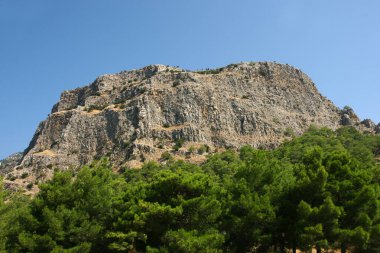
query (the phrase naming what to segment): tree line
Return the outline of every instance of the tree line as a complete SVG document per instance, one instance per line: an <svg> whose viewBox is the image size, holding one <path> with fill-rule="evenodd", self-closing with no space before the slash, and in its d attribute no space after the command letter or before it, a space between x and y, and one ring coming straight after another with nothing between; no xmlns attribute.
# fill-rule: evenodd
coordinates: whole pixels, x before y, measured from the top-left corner
<svg viewBox="0 0 380 253"><path fill-rule="evenodd" d="M363 134L350 127L341 128L336 131L312 127L305 134L285 143L275 150L261 150L246 146L237 151L229 150L211 155L200 165L169 159L166 164L148 162L140 169L125 169L121 174L114 174L107 159L101 159L77 171L56 172L52 180L40 185L40 192L33 199L1 189L0 194L0 252L81 252L245 252L283 252L301 250L307 252L314 248L320 253L328 249L339 249L343 252L380 252L380 167L374 158L380 154L380 137Z"/></svg>

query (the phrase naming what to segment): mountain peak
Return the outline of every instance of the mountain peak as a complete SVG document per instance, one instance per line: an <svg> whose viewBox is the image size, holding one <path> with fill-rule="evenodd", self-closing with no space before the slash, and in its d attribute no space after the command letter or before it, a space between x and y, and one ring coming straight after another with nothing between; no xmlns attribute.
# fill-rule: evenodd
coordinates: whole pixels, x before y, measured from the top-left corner
<svg viewBox="0 0 380 253"><path fill-rule="evenodd" d="M266 148L273 148L295 135L301 134L312 125L335 129L348 122L352 125L369 132L375 132L374 124L366 121L361 123L358 118L353 116L353 111L341 110L330 101L321 95L309 77L297 68L284 64L272 62L246 62L229 65L221 68L190 71L179 68L162 65L150 65L141 69L125 71L119 73L100 76L90 85L62 93L60 100L53 108L47 119L40 124L29 146L25 151L20 165L14 169L12 176L20 179L24 172L29 174L25 181L39 181L50 177L54 168L66 169L79 167L103 156L108 156L116 168L140 166L144 161L152 160L164 162L167 155L196 162L204 161L204 152L214 152L228 148L238 148L244 145Z"/></svg>

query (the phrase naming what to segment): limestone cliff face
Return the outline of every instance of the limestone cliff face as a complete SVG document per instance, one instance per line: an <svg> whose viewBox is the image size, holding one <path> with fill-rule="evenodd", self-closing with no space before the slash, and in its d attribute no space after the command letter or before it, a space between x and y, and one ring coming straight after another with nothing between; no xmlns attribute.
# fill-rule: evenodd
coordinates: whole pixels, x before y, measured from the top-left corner
<svg viewBox="0 0 380 253"><path fill-rule="evenodd" d="M310 125L323 126L335 129L342 124L359 124L358 119L353 117L353 112L339 110L333 103L321 95L309 77L296 68L282 64L262 62L234 64L215 70L193 72L161 65L152 65L139 70L126 71L116 74L101 76L88 86L63 92L60 100L54 107L48 118L40 124L18 167L14 170L13 174L27 173L33 179L42 179L51 175L52 168L61 168L78 167L102 156L108 156L115 166L138 166L144 160L158 160L163 152L168 151L178 156L185 155L190 147L196 148L206 143L212 150L230 147L237 148L247 144L257 147L271 148L277 146L290 135L303 133ZM174 152L172 148L176 140L185 143L180 150ZM369 131L375 131L371 123L367 123Z"/></svg>

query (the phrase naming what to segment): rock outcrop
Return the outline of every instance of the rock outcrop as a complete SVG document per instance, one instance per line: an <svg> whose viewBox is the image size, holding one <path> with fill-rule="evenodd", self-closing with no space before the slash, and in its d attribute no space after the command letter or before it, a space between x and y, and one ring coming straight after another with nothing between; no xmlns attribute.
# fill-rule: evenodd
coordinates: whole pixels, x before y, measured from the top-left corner
<svg viewBox="0 0 380 253"><path fill-rule="evenodd" d="M53 168L75 168L107 155L116 167L127 166L138 166L145 160L159 160L163 153L167 152L190 159L197 159L197 155L187 155L205 145L213 150L227 148L238 148L247 144L256 147L273 148L292 135L302 134L310 125L322 126L335 129L342 125L360 125L374 132L375 125L366 121L362 124L350 108L338 109L332 102L321 95L309 77L296 68L282 64L262 62L234 64L216 70L188 71L179 68L160 65L154 65L139 69L99 77L90 85L62 93L60 101L56 104L48 118L40 124L18 167L12 172L12 176L19 178L27 172L29 181L43 180L51 175ZM178 151L174 152L172 147L177 143Z"/></svg>
<svg viewBox="0 0 380 253"><path fill-rule="evenodd" d="M3 176L10 172L11 170L21 162L23 155L23 153L15 153L2 160L0 160L0 176Z"/></svg>
<svg viewBox="0 0 380 253"><path fill-rule="evenodd" d="M375 129L374 129L376 134L380 134L380 123L376 125Z"/></svg>

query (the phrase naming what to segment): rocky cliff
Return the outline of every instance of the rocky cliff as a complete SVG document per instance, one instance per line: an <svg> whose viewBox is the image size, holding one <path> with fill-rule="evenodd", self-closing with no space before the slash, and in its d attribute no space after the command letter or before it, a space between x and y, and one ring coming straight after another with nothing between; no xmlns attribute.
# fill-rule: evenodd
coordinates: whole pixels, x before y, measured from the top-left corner
<svg viewBox="0 0 380 253"><path fill-rule="evenodd" d="M166 159L167 153L197 162L202 160L202 153L229 148L237 148L247 144L256 147L271 148L277 146L284 140L305 131L310 125L323 126L335 129L342 125L355 125L364 131L375 132L376 125L369 120L361 122L349 107L341 111L330 101L321 95L309 77L296 68L276 63L261 62L234 64L219 69L199 71L187 71L179 68L160 65L154 65L139 69L99 77L90 85L62 93L60 100L53 108L51 113L45 121L41 122L29 146L25 151L20 163L8 176L18 183L41 180L50 177L54 168L66 169L71 167L76 168L103 156L108 156L117 169L123 166L134 167L141 165L142 161Z"/></svg>
<svg viewBox="0 0 380 253"><path fill-rule="evenodd" d="M20 163L23 156L23 153L15 153L6 158L2 160L0 160L0 177L1 175L5 175L8 173L16 166Z"/></svg>

